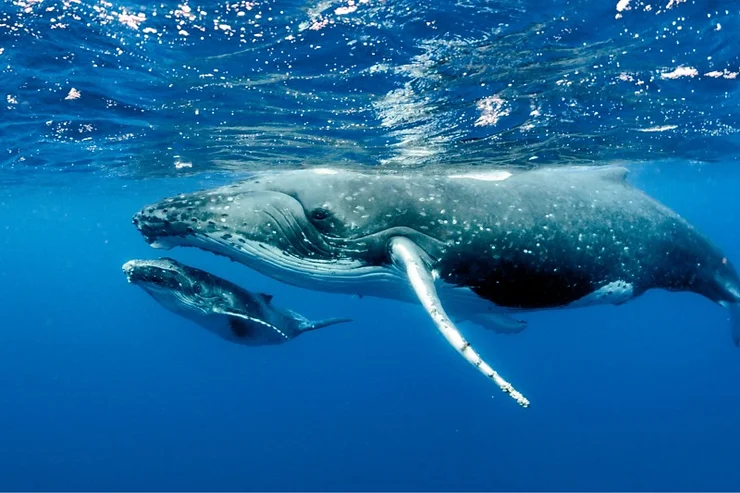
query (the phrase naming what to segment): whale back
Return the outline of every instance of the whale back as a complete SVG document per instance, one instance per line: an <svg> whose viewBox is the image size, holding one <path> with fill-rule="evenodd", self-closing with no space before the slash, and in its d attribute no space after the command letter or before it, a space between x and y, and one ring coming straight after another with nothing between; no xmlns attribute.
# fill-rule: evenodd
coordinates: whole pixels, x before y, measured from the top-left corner
<svg viewBox="0 0 740 493"><path fill-rule="evenodd" d="M449 214L466 218L460 227L450 229L446 237L449 246L439 260L437 268L442 278L449 283L467 286L480 296L500 306L516 308L542 308L566 306L611 285L627 285L635 297L652 288L696 292L715 301L735 301L740 283L735 270L719 249L676 213L628 183L624 168L608 168L599 170L541 170L519 173L499 182L484 184L471 180L461 185L461 180L449 182L446 196L465 197L467 211L452 203Z"/></svg>

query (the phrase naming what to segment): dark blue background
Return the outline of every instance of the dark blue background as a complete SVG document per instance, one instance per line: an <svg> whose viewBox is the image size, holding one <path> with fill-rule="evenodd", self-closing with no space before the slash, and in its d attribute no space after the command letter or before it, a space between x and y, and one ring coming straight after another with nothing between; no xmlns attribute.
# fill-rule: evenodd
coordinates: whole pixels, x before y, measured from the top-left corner
<svg viewBox="0 0 740 493"><path fill-rule="evenodd" d="M532 313L528 330L514 337L469 329L465 331L484 356L533 401L531 409L521 409L462 361L438 335L419 307L386 301L314 293L278 285L236 264L197 250L175 250L165 253L241 283L244 287L275 293L275 302L314 317L349 315L356 323L322 330L278 347L251 348L232 345L161 308L142 291L126 283L120 267L129 258L163 255L147 246L130 223L131 214L141 206L176 191L204 186L207 180L100 181L80 179L54 187L8 187L1 189L0 285L2 289L0 344L1 489L71 489L454 490L481 489L733 490L739 487L740 352L731 343L726 311L695 295L652 292L626 306ZM731 166L673 165L634 167L630 179L692 220L740 264L735 192L740 178Z"/></svg>
<svg viewBox="0 0 740 493"><path fill-rule="evenodd" d="M6 490L338 490L740 490L740 351L732 345L726 311L695 295L652 292L625 306L534 313L525 332L509 337L474 329L464 330L486 359L534 403L524 411L466 364L442 341L419 306L305 291L277 284L225 259L193 250L155 251L148 247L130 223L132 214L146 204L172 194L235 180L252 170L314 165L451 168L631 163L630 180L690 219L740 265L737 158L740 154L740 78L706 77L710 71L740 72L739 3L687 0L667 9L668 1L633 0L617 20L616 3L587 0L449 1L369 0L347 15L336 13L348 0L201 1L188 3L197 20L183 20L179 1L0 1L0 489ZM250 348L231 345L167 311L126 281L120 266L130 258L166 255L275 296L275 302L311 317L352 316L356 323L323 329L280 347ZM502 100L496 124L476 125L489 98ZM680 66L695 67L697 77L662 78ZM146 19L136 28L121 20L140 12ZM232 32L214 28L214 20L232 26ZM74 87L80 98L65 99Z"/></svg>

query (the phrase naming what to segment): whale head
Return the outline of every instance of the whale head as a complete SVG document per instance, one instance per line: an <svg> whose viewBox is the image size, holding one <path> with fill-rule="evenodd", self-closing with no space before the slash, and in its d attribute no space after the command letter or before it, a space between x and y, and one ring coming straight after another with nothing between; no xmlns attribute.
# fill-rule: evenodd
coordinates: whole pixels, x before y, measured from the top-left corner
<svg viewBox="0 0 740 493"><path fill-rule="evenodd" d="M140 287L159 302L171 310L178 312L194 312L198 314L206 314L210 312L214 303L223 301L223 297L216 284L203 278L200 272L190 268L170 258L164 257L159 259L147 260L131 260L125 263L122 268L129 282Z"/></svg>
<svg viewBox="0 0 740 493"><path fill-rule="evenodd" d="M368 278L394 276L388 249L390 238L397 235L406 236L429 251L438 251L442 244L427 233L407 226L416 222L408 218L419 212L410 206L408 198L397 196L413 182L406 179L391 181L399 190L388 190L388 180L379 181L371 174L334 170L300 170L257 176L234 185L168 198L144 208L134 216L133 222L147 241L154 247L192 246L228 257L272 277L295 285L330 290L333 285L342 284L341 291L346 291L346 282L354 280L367 287Z"/></svg>

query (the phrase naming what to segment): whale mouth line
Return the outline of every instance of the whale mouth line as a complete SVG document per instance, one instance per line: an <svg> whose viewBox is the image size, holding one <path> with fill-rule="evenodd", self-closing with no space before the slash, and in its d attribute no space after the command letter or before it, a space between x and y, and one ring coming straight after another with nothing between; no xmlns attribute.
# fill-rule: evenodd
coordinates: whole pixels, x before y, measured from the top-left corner
<svg viewBox="0 0 740 493"><path fill-rule="evenodd" d="M412 227L388 225L378 227L374 230L347 228L344 233L318 227L312 220L307 206L297 197L276 190L260 191L253 193L243 193L229 202L222 196L204 195L145 207L133 217L133 223L150 247L165 250L180 247L197 248L242 264L262 274L288 284L304 288L376 296L389 289L389 285L402 287L402 280L389 255L389 242L392 237L403 236L413 241L435 261L447 247L446 243Z"/></svg>
<svg viewBox="0 0 740 493"><path fill-rule="evenodd" d="M190 236L193 240L185 243L168 245L170 248L174 246L192 246L205 251L230 258L238 257L241 262L244 258L258 260L269 258L276 260L281 260L285 263L292 263L288 260L295 260L298 264L302 260L309 264L318 268L323 265L333 272L337 268L356 266L362 266L361 262L345 258L341 259L335 258L308 257L289 252L273 245L256 240L246 240L242 243L236 244L228 243L218 237L200 233L195 233ZM251 265L251 261L246 264ZM309 258L311 260L303 260Z"/></svg>

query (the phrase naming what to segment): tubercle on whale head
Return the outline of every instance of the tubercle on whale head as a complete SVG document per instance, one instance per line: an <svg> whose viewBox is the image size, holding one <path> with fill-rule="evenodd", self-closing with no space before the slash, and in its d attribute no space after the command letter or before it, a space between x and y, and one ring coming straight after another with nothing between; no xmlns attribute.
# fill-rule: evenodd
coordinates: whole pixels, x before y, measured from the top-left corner
<svg viewBox="0 0 740 493"><path fill-rule="evenodd" d="M156 248L171 248L172 244L168 240L194 232L193 228L188 225L177 218L177 212L175 208L160 207L157 205L152 205L144 208L135 214L132 219L132 223L140 232L147 243Z"/></svg>
<svg viewBox="0 0 740 493"><path fill-rule="evenodd" d="M233 193L228 190L216 189L170 197L144 207L132 217L132 223L152 247L168 249L181 244L187 244L189 238L199 235L214 235L219 234L228 238L227 229L248 229L249 225L248 220L238 222L234 220L234 212L238 213L239 197L246 195L243 193Z"/></svg>
<svg viewBox="0 0 740 493"><path fill-rule="evenodd" d="M196 247L237 261L257 270L268 269L272 272L287 271L309 275L318 270L340 270L349 271L359 263L355 255L363 248L358 243L347 249L344 239L327 235L318 229L301 202L289 194L274 190L256 189L252 183L248 183L168 198L147 206L134 215L133 222L147 242L154 247L169 248L176 246Z"/></svg>
<svg viewBox="0 0 740 493"><path fill-rule="evenodd" d="M123 264L122 269L127 278L128 282L135 284L144 284L157 286L170 289L182 289L190 284L187 281L187 277L177 262L170 258L166 257L156 259L136 259L130 260Z"/></svg>

